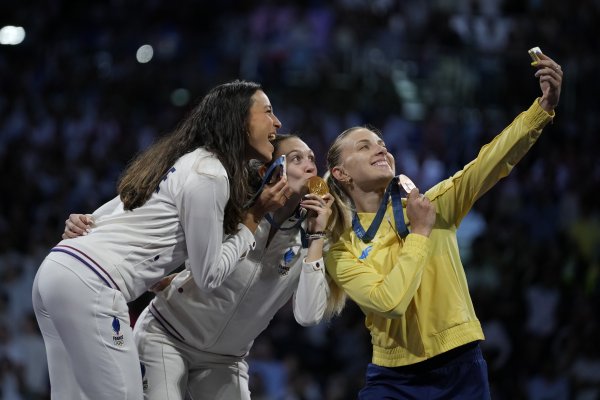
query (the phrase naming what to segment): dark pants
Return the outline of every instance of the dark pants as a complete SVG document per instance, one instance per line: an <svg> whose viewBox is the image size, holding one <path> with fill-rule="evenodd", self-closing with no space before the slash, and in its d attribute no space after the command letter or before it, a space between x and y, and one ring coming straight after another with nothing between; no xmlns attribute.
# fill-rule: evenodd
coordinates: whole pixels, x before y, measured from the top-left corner
<svg viewBox="0 0 600 400"><path fill-rule="evenodd" d="M368 365L366 376L366 384L359 394L359 400L413 400L490 400L490 395L487 371L487 366L477 342L473 342L457 348L422 362L408 366L388 368L372 364Z"/></svg>

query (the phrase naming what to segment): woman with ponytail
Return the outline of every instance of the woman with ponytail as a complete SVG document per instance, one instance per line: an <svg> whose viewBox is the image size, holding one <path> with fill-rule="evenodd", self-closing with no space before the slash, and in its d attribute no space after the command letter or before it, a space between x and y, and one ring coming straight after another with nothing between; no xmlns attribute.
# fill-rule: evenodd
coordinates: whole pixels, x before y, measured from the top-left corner
<svg viewBox="0 0 600 400"><path fill-rule="evenodd" d="M326 257L326 268L333 279L364 312L366 325L371 334L373 348L372 363L367 367L366 382L358 397L363 400L398 399L490 399L486 364L478 344L484 337L469 294L467 282L458 251L456 232L460 223L476 201L499 180L507 175L539 138L545 125L552 121L559 100L562 78L561 67L544 54L535 65L542 94L501 133L481 149L476 158L451 177L435 185L423 195L402 176L396 176L394 159L377 131L362 127L351 128L339 135L328 152L329 186L335 200L333 208L333 240ZM400 197L401 183L407 184L407 200Z"/></svg>

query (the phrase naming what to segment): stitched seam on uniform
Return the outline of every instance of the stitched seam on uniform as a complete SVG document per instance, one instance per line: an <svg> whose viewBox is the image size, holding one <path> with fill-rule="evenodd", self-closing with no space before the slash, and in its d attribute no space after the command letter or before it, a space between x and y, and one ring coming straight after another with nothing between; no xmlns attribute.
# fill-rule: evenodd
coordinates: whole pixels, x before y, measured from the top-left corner
<svg viewBox="0 0 600 400"><path fill-rule="evenodd" d="M164 381L165 393L167 397L167 400L170 398L168 380L167 368L163 368L163 375ZM162 363L164 367L166 364L164 353L164 345L160 345L161 353Z"/></svg>
<svg viewBox="0 0 600 400"><path fill-rule="evenodd" d="M82 263L94 272L106 285L107 286L113 289L114 289L106 279L91 265L86 261L76 254L70 252L70 251L60 248L56 248L56 247L49 250L52 252L61 252L69 255L73 257Z"/></svg>
<svg viewBox="0 0 600 400"><path fill-rule="evenodd" d="M152 302L150 305L151 308L149 310L150 312L161 326L172 336L174 336L178 339L185 341L185 337L178 332L176 328L169 323L156 308Z"/></svg>
<svg viewBox="0 0 600 400"><path fill-rule="evenodd" d="M70 246L64 245L59 245L54 247L54 249L61 248L63 247L68 248L79 253L85 257L95 265L103 272L105 273L114 285L115 286L113 287L120 291L122 290L120 288L109 273L94 260L89 256L80 250L76 248Z"/></svg>

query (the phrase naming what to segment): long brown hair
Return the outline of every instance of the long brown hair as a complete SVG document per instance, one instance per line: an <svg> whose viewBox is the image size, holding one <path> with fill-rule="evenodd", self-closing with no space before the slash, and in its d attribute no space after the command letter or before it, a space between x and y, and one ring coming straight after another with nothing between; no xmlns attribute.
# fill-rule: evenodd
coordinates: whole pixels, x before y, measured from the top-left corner
<svg viewBox="0 0 600 400"><path fill-rule="evenodd" d="M242 207L249 194L247 164L245 158L245 152L249 127L249 111L252 105L252 96L262 88L258 83L237 80L232 82L223 84L211 89L174 131L159 140L132 160L121 176L118 185L118 192L126 210L132 210L143 205L157 188L161 180L178 158L200 147L214 153L227 171L230 187L230 197L226 205L223 225L225 233L230 234L235 233L244 211Z"/></svg>

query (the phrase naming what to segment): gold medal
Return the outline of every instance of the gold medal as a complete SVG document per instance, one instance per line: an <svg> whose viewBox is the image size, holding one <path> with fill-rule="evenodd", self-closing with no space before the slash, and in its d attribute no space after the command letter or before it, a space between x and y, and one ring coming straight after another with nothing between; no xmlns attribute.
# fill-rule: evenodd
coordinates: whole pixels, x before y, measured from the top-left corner
<svg viewBox="0 0 600 400"><path fill-rule="evenodd" d="M306 181L306 185L308 188L309 193L318 195L323 196L329 192L327 183L321 177L317 176L313 176Z"/></svg>

